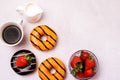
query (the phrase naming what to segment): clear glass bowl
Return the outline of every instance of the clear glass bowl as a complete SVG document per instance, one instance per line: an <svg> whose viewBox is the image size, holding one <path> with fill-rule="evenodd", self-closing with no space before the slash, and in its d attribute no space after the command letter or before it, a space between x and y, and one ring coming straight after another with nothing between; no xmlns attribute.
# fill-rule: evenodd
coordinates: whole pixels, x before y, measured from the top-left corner
<svg viewBox="0 0 120 80"><path fill-rule="evenodd" d="M95 76L98 70L98 60L94 53L90 52L92 51L86 50L78 50L77 52L73 53L71 57L70 56L69 64L69 68L70 72L76 79L83 80L87 80ZM95 74L91 77L83 77L81 78L73 75L72 72L73 68L71 66L71 62L74 56L79 56L80 57L82 51L88 52L90 56L92 56L95 61L96 65L94 69Z"/></svg>

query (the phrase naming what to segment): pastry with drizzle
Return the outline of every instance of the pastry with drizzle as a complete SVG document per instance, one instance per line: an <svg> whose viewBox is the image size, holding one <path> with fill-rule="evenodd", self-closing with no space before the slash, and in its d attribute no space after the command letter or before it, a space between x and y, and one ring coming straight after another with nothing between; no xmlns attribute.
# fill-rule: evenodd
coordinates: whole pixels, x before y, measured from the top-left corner
<svg viewBox="0 0 120 80"><path fill-rule="evenodd" d="M41 26L36 26L32 31L30 34L30 40L33 46L39 50L44 51L50 50L54 48L57 42L57 35L51 28L46 25L39 25ZM42 38L43 36L46 37L46 40L43 40Z"/></svg>
<svg viewBox="0 0 120 80"><path fill-rule="evenodd" d="M13 56L11 60L11 66L12 68L17 74L24 75L28 74L34 71L36 67L36 60L35 56L31 51L25 50L21 50L17 52L13 55Z"/></svg>

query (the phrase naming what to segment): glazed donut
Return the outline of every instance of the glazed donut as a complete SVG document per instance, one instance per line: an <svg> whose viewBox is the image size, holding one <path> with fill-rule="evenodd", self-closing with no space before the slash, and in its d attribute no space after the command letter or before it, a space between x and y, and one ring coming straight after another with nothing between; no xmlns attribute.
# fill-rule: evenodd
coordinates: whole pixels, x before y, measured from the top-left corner
<svg viewBox="0 0 120 80"><path fill-rule="evenodd" d="M38 26L33 29L30 35L30 40L33 46L38 49L44 51L53 49L56 44L57 39L57 35L56 34L52 29L45 25L40 25L42 26ZM46 41L43 41L41 38L42 36L46 36L47 40L46 38Z"/></svg>
<svg viewBox="0 0 120 80"><path fill-rule="evenodd" d="M57 58L53 57L52 57L50 58L49 58L42 62L39 67L38 70L39 78L40 76L41 80L63 80L66 74L66 70L64 65L62 61ZM55 72L53 73L50 72L51 69L55 69Z"/></svg>
<svg viewBox="0 0 120 80"><path fill-rule="evenodd" d="M27 50L20 50L18 51L12 56L11 61L11 67L17 74L22 75L26 75L32 73L34 70L35 72L36 66L36 57L35 56L31 51ZM33 57L33 58L31 62L30 64L29 62L29 65L25 67L21 68L16 66L16 61L18 58L19 57L24 55L29 56ZM23 58L22 61L24 61ZM19 60L19 62L20 62L20 61Z"/></svg>

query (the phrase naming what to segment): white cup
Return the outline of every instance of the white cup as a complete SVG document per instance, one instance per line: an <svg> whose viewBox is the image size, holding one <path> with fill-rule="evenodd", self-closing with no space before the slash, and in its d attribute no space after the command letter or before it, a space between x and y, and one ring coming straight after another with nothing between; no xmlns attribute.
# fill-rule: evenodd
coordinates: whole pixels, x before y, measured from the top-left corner
<svg viewBox="0 0 120 80"><path fill-rule="evenodd" d="M20 43L22 40L24 35L24 32L23 32L23 27L22 27L23 20L21 20L20 22L10 21L10 22L7 22L5 23L0 27L0 42L1 42L1 44L6 45L6 46L14 46ZM10 34L11 41L13 39L13 37L17 36L15 34L21 33L19 34L19 39L15 43L9 43L9 42L6 42L6 40L4 39L4 35L7 35ZM7 34L5 34L5 30L7 31L8 30L11 31L11 32L8 33L6 32ZM14 25L14 29L9 29L10 27L13 27L11 25ZM18 38L18 35L17 35ZM6 29L8 29L6 30ZM12 30L14 30L12 31ZM15 32L13 33L13 32ZM15 30L16 29L16 30ZM18 32L19 31L19 32ZM17 33L16 33L17 32ZM6 38L7 39L7 38Z"/></svg>
<svg viewBox="0 0 120 80"><path fill-rule="evenodd" d="M29 22L33 23L37 22L41 19L43 12L43 11L37 4L30 2L28 4L27 2L24 6L20 6L16 8L16 11L23 15Z"/></svg>

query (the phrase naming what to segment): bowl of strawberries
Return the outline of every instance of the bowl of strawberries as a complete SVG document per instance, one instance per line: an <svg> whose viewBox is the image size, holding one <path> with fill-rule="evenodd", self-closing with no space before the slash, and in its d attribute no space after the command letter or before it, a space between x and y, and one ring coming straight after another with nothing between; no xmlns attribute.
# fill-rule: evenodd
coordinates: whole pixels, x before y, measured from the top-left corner
<svg viewBox="0 0 120 80"><path fill-rule="evenodd" d="M69 69L71 74L76 78L81 80L93 78L91 77L95 76L96 72L97 74L98 66L98 62L97 58L91 51L85 50L80 50L76 52L71 56L71 57L69 61Z"/></svg>

